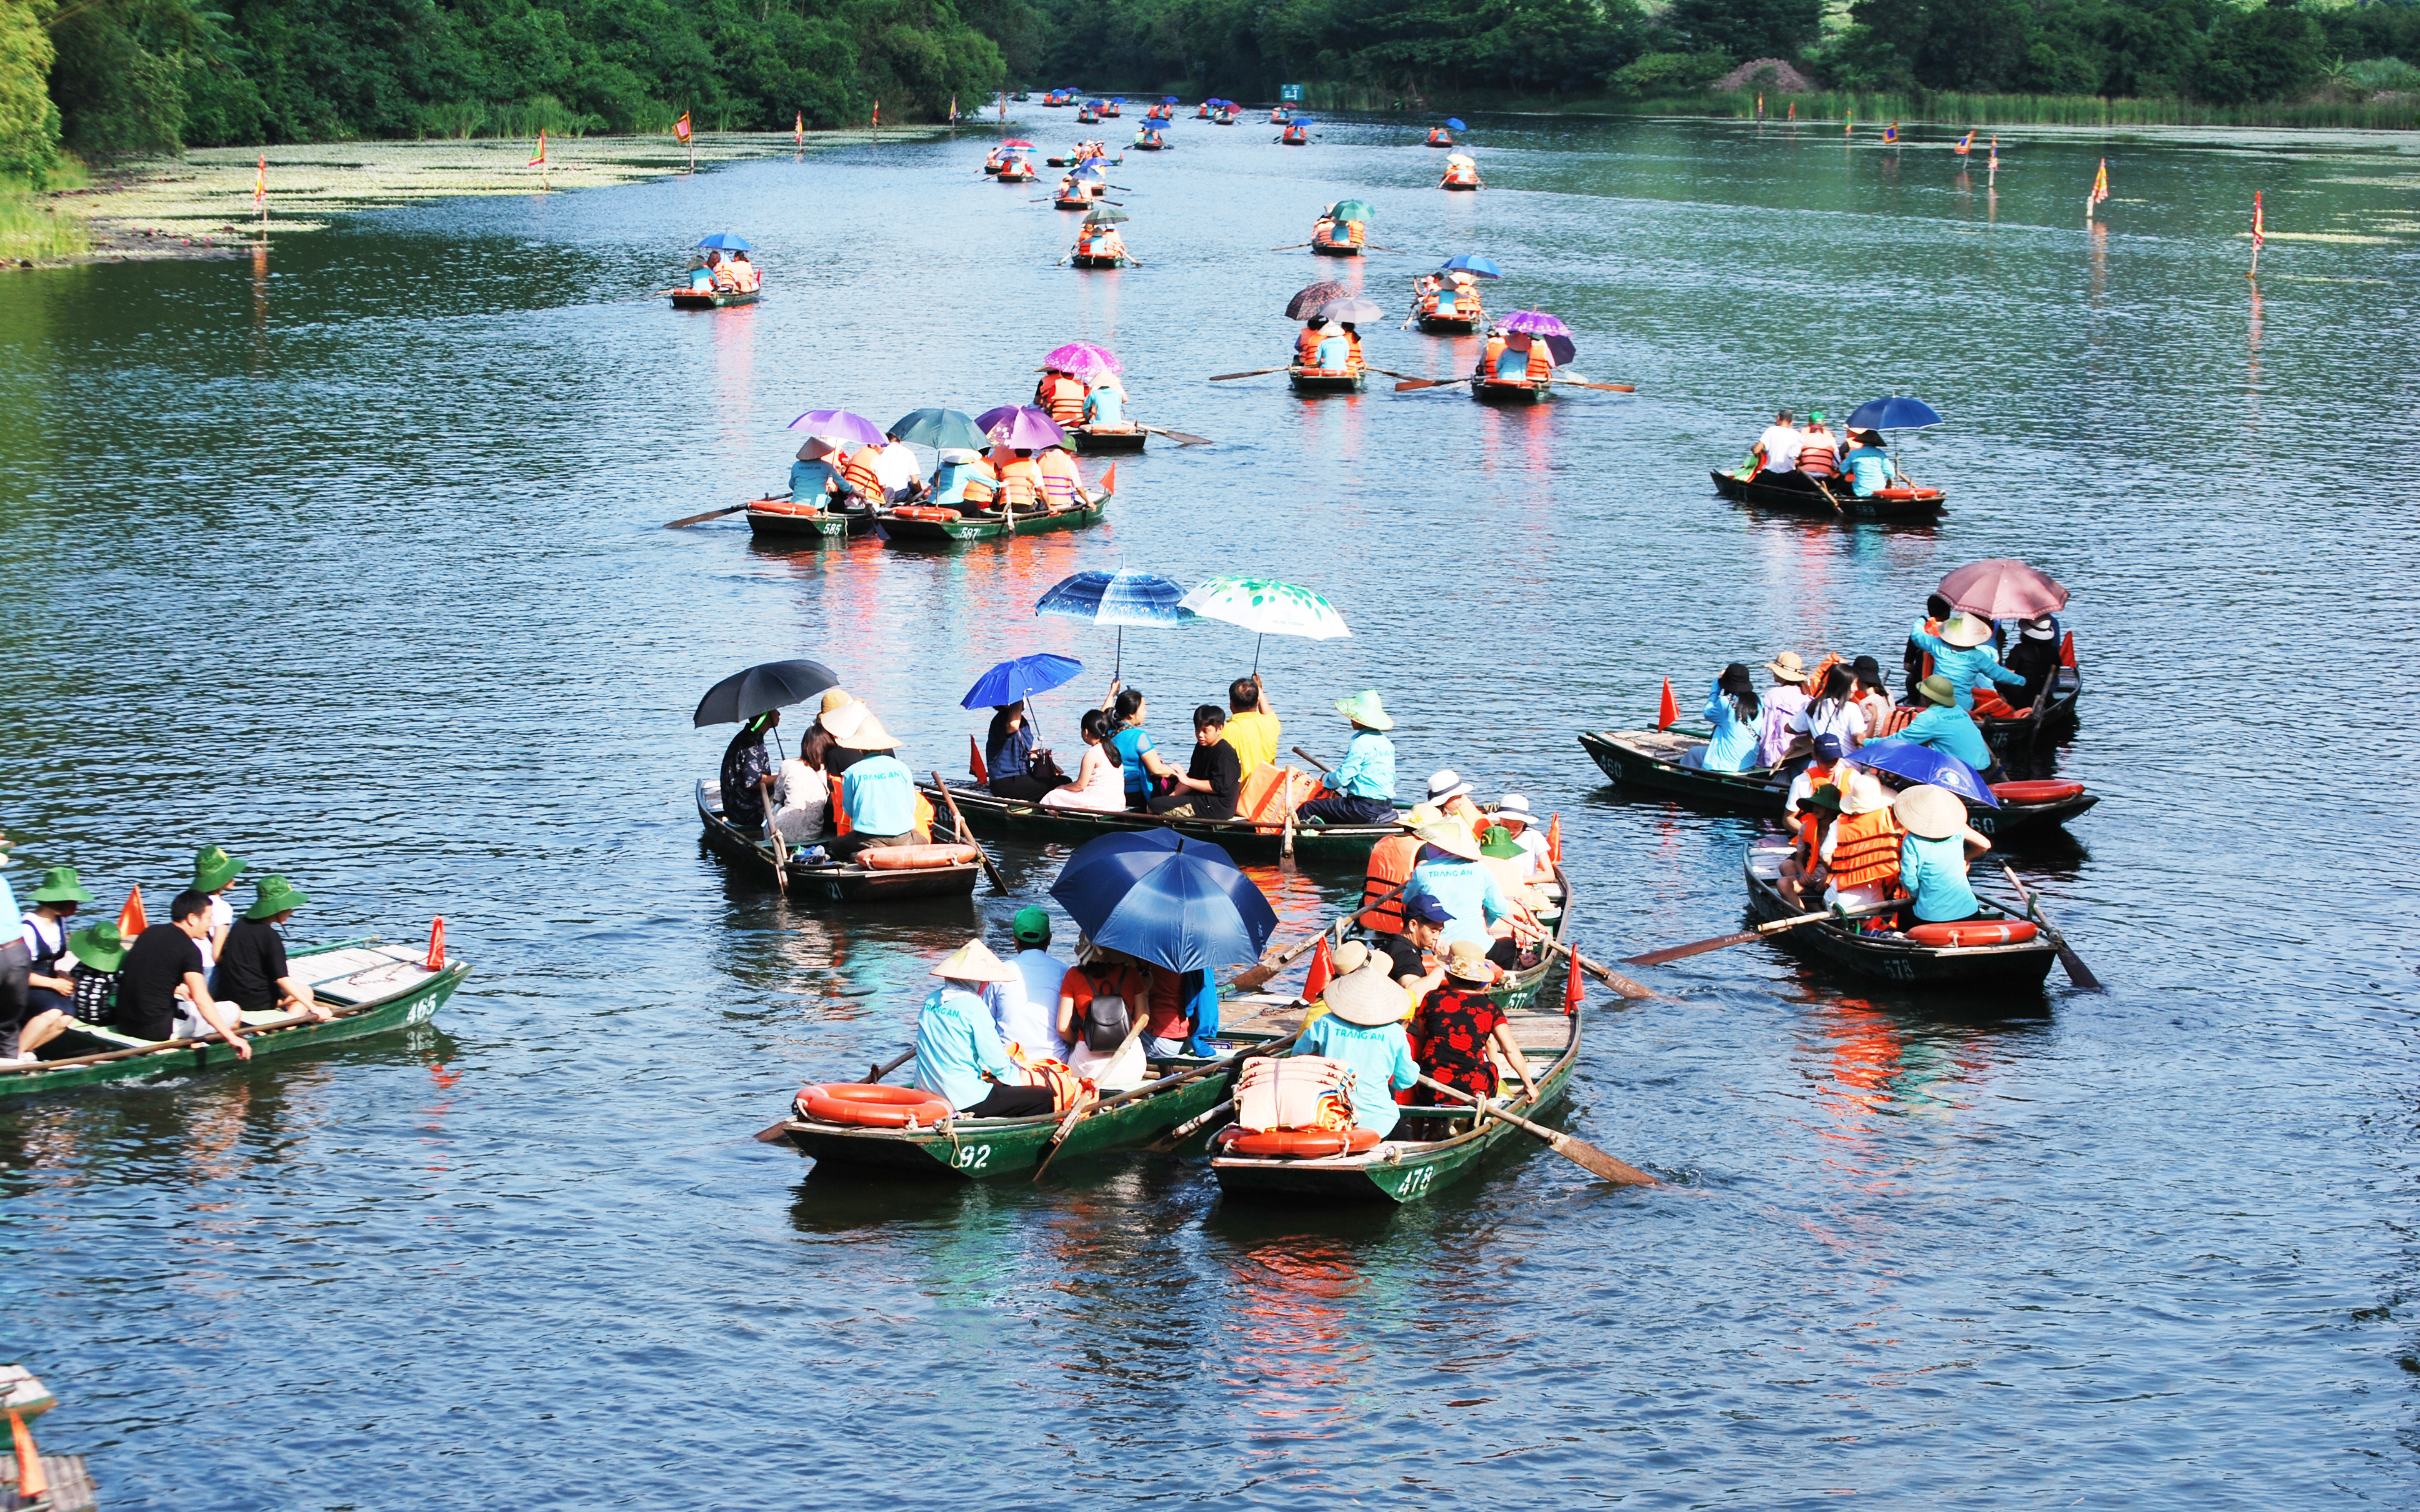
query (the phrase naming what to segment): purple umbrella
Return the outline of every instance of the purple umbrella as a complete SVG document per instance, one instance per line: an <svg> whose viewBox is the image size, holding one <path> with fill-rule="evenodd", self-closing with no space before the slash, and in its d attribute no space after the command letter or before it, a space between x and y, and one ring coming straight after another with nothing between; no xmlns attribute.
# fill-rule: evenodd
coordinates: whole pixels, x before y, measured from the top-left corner
<svg viewBox="0 0 2420 1512"><path fill-rule="evenodd" d="M1042 365L1088 380L1104 373L1114 375L1123 372L1118 359L1107 349L1090 343L1075 342L1057 347L1045 356Z"/></svg>
<svg viewBox="0 0 2420 1512"><path fill-rule="evenodd" d="M1555 364L1560 366L1570 363L1575 355L1575 346L1567 335L1547 334L1528 338L1544 343Z"/></svg>
<svg viewBox="0 0 2420 1512"><path fill-rule="evenodd" d="M1032 406L1002 406L979 415L976 421L995 443L1004 444L1013 449L1037 450L1063 443L1066 433L1044 409Z"/></svg>
<svg viewBox="0 0 2420 1512"><path fill-rule="evenodd" d="M818 409L805 412L790 423L787 428L806 431L811 435L868 444L879 443L886 439L882 430L873 423L849 411L833 409Z"/></svg>
<svg viewBox="0 0 2420 1512"><path fill-rule="evenodd" d="M1514 311L1497 324L1506 332L1543 335L1571 337L1570 328L1558 317L1543 312L1532 310Z"/></svg>

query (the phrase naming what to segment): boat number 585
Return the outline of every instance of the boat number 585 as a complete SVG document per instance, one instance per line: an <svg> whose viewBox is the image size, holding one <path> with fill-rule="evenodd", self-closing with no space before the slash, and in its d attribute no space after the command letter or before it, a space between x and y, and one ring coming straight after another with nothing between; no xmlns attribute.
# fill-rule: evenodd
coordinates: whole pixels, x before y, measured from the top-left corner
<svg viewBox="0 0 2420 1512"><path fill-rule="evenodd" d="M987 1166L991 1149L989 1146L961 1146L954 1151L953 1163L954 1168L965 1170L981 1170Z"/></svg>

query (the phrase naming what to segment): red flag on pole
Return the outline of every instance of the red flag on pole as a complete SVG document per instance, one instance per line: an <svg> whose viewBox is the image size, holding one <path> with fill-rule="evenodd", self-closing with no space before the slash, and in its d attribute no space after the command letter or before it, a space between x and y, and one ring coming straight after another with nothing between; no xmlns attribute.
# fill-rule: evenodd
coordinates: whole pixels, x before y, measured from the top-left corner
<svg viewBox="0 0 2420 1512"><path fill-rule="evenodd" d="M978 783L987 785L989 780L987 771L977 738L970 733L968 737L970 744L970 773Z"/></svg>
<svg viewBox="0 0 2420 1512"><path fill-rule="evenodd" d="M148 926L139 884L132 889L117 917L117 927L122 940L130 942Z"/></svg>
<svg viewBox="0 0 2420 1512"><path fill-rule="evenodd" d="M2076 670L2077 666L2073 631L2068 631L2062 640L2059 658L2061 667Z"/></svg>
<svg viewBox="0 0 2420 1512"><path fill-rule="evenodd" d="M686 144L690 141L692 134L690 116L687 111L675 122L674 131L676 140Z"/></svg>
<svg viewBox="0 0 2420 1512"><path fill-rule="evenodd" d="M1678 719L1680 712L1668 677L1663 683L1659 706L1657 726L1659 730L1668 729Z"/></svg>
<svg viewBox="0 0 2420 1512"><path fill-rule="evenodd" d="M873 101L872 116L872 128L878 131L879 121L879 101L878 98Z"/></svg>
<svg viewBox="0 0 2420 1512"><path fill-rule="evenodd" d="M2261 191L2255 190L2252 227L2252 242L2257 251L2265 241L2265 228Z"/></svg>
<svg viewBox="0 0 2420 1512"><path fill-rule="evenodd" d="M444 927L442 918L439 916L433 918L428 949L424 964L426 969L434 972L444 970L446 963L444 946Z"/></svg>
<svg viewBox="0 0 2420 1512"><path fill-rule="evenodd" d="M2087 197L2087 222L2091 219L2094 207L2109 198L2109 190L2106 162L2104 157L2100 162L2095 180Z"/></svg>
<svg viewBox="0 0 2420 1512"><path fill-rule="evenodd" d="M1582 1005L1583 999L1582 972L1576 958L1566 955L1568 973L1562 1011L1569 1016L1576 1014Z"/></svg>
<svg viewBox="0 0 2420 1512"><path fill-rule="evenodd" d="M794 146L803 146L803 114L801 110L797 115L794 124Z"/></svg>
<svg viewBox="0 0 2420 1512"><path fill-rule="evenodd" d="M1112 463L1102 480L1101 496L1105 499L1114 495L1116 486L1115 481L1116 464Z"/></svg>
<svg viewBox="0 0 2420 1512"><path fill-rule="evenodd" d="M1559 865L1561 858L1559 828L1559 815L1558 811L1551 817L1546 841L1548 857L1551 862Z"/></svg>
<svg viewBox="0 0 2420 1512"><path fill-rule="evenodd" d="M534 166L543 165L547 162L546 148L546 131L542 128L537 137L536 155L529 161L529 165Z"/></svg>
<svg viewBox="0 0 2420 1512"><path fill-rule="evenodd" d="M1793 99L1789 104L1788 109L1788 119L1792 121L1795 120L1795 102Z"/></svg>
<svg viewBox="0 0 2420 1512"><path fill-rule="evenodd" d="M1302 992L1302 1000L1308 1002L1318 1001L1333 975L1333 963L1329 946L1329 937L1323 933L1315 951Z"/></svg>
<svg viewBox="0 0 2420 1512"><path fill-rule="evenodd" d="M256 209L265 209L266 183L265 179L266 170L265 153L259 158L256 180L255 200Z"/></svg>

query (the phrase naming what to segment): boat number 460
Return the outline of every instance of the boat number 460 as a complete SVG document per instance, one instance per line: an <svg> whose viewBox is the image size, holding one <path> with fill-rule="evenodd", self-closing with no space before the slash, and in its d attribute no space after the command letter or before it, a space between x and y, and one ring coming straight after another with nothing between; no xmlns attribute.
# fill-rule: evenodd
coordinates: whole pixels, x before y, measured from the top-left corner
<svg viewBox="0 0 2420 1512"><path fill-rule="evenodd" d="M961 1146L954 1152L953 1167L963 1170L981 1170L986 1167L992 1151L989 1146Z"/></svg>

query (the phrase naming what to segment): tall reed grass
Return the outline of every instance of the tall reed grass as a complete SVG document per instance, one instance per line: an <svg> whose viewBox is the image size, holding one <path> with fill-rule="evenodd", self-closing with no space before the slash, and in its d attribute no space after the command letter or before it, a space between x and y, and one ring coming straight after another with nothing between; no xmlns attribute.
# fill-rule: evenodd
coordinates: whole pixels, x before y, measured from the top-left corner
<svg viewBox="0 0 2420 1512"><path fill-rule="evenodd" d="M46 193L30 189L23 181L0 176L0 261L41 260L79 255L90 250L91 240L85 219L72 209L63 209Z"/></svg>

